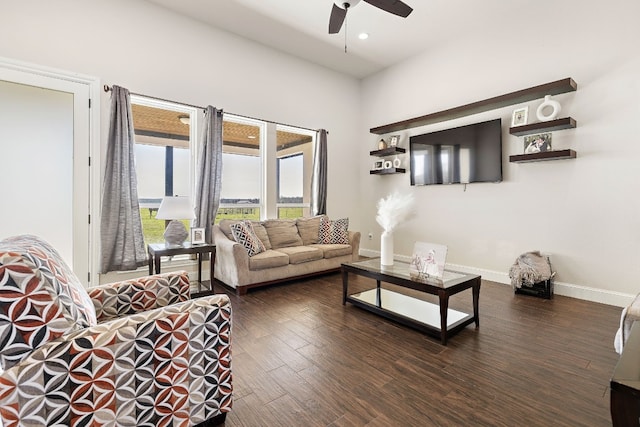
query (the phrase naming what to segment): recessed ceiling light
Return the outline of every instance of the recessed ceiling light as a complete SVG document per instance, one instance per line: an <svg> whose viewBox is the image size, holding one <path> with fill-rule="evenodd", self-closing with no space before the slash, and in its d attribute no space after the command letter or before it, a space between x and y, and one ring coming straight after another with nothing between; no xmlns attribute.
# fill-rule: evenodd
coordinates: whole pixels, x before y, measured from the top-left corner
<svg viewBox="0 0 640 427"><path fill-rule="evenodd" d="M361 33L358 36L359 39L364 40L368 39L369 36L368 33L363 33L365 32Z"/></svg>

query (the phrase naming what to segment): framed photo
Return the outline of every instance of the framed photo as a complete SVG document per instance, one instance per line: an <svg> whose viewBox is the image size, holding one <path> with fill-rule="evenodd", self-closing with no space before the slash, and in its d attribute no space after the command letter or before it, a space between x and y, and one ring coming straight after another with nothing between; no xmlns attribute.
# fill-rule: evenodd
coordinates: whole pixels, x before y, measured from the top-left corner
<svg viewBox="0 0 640 427"><path fill-rule="evenodd" d="M398 145L400 139L400 135L394 135L390 137L389 145L390 147L394 147Z"/></svg>
<svg viewBox="0 0 640 427"><path fill-rule="evenodd" d="M204 244L205 242L205 229L203 228L191 228L191 244Z"/></svg>
<svg viewBox="0 0 640 427"><path fill-rule="evenodd" d="M528 106L522 108L520 108L513 111L511 128L512 127L520 126L528 124L527 123L528 115Z"/></svg>
<svg viewBox="0 0 640 427"><path fill-rule="evenodd" d="M543 134L529 135L524 137L524 153L527 154L543 152L552 150L552 133L544 133Z"/></svg>
<svg viewBox="0 0 640 427"><path fill-rule="evenodd" d="M383 169L384 163L384 161L382 160L377 160L379 161L375 161L374 164L373 168L374 170L378 170Z"/></svg>
<svg viewBox="0 0 640 427"><path fill-rule="evenodd" d="M442 279L443 277L448 247L443 245L425 242L415 242L411 263L409 267L409 273L412 278L416 277Z"/></svg>

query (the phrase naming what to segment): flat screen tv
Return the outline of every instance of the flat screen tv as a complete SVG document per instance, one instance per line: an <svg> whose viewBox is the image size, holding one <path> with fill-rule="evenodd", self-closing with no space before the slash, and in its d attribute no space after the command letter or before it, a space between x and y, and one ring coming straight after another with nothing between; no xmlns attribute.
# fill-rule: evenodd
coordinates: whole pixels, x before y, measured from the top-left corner
<svg viewBox="0 0 640 427"><path fill-rule="evenodd" d="M410 149L411 185L422 185L485 182L502 182L502 140L501 119L488 121L410 137Z"/></svg>

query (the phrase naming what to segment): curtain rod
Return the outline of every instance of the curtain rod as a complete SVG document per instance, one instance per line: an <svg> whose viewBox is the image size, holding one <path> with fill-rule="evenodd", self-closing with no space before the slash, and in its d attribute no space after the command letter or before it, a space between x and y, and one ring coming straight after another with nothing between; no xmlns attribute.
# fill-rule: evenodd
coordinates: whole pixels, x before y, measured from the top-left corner
<svg viewBox="0 0 640 427"><path fill-rule="evenodd" d="M316 132L320 131L317 129L313 129L300 126L296 126L278 122L253 117L234 113L229 112L228 114L248 119L261 121L278 125L293 127L311 131ZM206 110L205 107L195 105L182 102L170 100L163 98L136 93L130 92L131 95L139 96L161 101L166 102L177 104L199 109ZM107 92L111 91L111 87L105 84L103 87L103 91ZM328 130L326 134L329 134Z"/></svg>

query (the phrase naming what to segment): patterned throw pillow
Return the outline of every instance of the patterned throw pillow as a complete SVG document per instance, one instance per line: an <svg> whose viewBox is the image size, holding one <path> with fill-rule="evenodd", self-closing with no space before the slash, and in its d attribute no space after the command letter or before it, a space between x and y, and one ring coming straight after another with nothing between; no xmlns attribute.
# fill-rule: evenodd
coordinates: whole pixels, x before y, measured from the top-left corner
<svg viewBox="0 0 640 427"><path fill-rule="evenodd" d="M320 222L318 243L323 244L349 244L348 226L349 222L349 218L344 218L332 221L323 215Z"/></svg>
<svg viewBox="0 0 640 427"><path fill-rule="evenodd" d="M250 221L246 220L231 225L230 227L235 241L243 245L243 246L247 251L249 258L266 250L265 246L256 234Z"/></svg>

